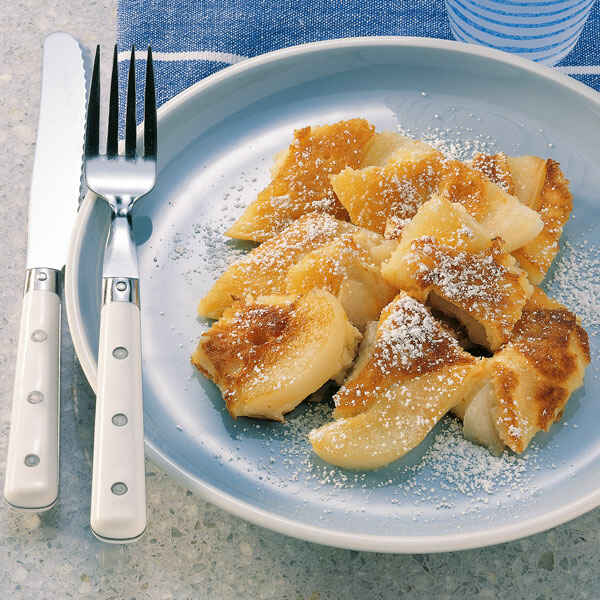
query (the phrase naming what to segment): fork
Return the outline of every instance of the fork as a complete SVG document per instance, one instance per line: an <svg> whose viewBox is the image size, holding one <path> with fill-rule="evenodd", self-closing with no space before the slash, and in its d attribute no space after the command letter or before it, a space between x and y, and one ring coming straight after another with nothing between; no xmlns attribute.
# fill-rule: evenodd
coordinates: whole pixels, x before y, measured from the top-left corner
<svg viewBox="0 0 600 600"><path fill-rule="evenodd" d="M134 541L144 533L146 526L146 511L139 285L137 255L131 227L131 210L137 200L153 189L156 177L157 147L157 126L154 78L151 47L147 53L144 110L144 146L143 157L136 154L135 50L132 46L127 89L124 154L119 153L118 126L119 114L117 46L114 51L110 93L106 155L99 152L100 92L100 47L97 45L91 84L87 115L85 150L85 175L88 188L108 203L111 209L111 222L104 255L98 360L97 397L96 401L90 523L93 533L103 541L118 543Z"/></svg>

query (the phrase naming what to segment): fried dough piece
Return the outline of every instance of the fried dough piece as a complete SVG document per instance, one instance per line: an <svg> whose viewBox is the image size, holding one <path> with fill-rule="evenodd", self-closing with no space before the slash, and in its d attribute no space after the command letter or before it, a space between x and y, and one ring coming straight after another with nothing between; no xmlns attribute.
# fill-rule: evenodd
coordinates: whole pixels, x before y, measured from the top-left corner
<svg viewBox="0 0 600 600"><path fill-rule="evenodd" d="M385 240L373 232L363 230L349 223L337 220L328 215L314 213L300 218L279 234L265 242L228 268L199 303L198 312L201 317L218 318L226 307L249 294L253 296L276 294L302 294L315 287L325 288L339 298L353 324L362 328L368 320L378 319L382 307L393 298L395 291L381 276L379 268L381 262L389 257L397 242Z"/></svg>
<svg viewBox="0 0 600 600"><path fill-rule="evenodd" d="M244 240L265 241L280 232L294 220L307 213L316 212L328 214L340 220L348 220L347 212L337 199L330 184L329 177L346 167L358 168L361 164L367 143L374 133L374 127L365 120L357 118L317 127L305 127L294 132L294 140L286 152L280 153L272 170L272 181L225 234L231 237Z"/></svg>
<svg viewBox="0 0 600 600"><path fill-rule="evenodd" d="M437 189L440 178L438 171L441 159L434 149L403 148L410 160L391 162L389 158L397 153L390 153L386 162L382 165L369 166L361 169L345 168L338 174L331 177L332 186L339 200L347 210L353 223L381 234L385 232L386 220L391 217L406 224L416 213L420 205L427 201Z"/></svg>
<svg viewBox="0 0 600 600"><path fill-rule="evenodd" d="M329 380L344 372L352 364L361 335L349 322L339 301L324 290L314 289L304 296L266 296L237 302L225 311L221 319L202 335L197 348L192 357L192 363L206 376L218 385L231 415L254 417L283 421L283 415L290 411Z"/></svg>
<svg viewBox="0 0 600 600"><path fill-rule="evenodd" d="M542 220L538 214L471 166L456 160L446 158L443 154L422 142L414 141L411 145L403 136L399 136L397 149L393 149L393 138L385 138L372 161L378 164L360 169L348 167L330 178L335 193L350 215L350 220L357 225L385 235L390 238L400 238L403 229L417 212L419 208L435 194L453 202L460 203L491 237L501 237L510 252L533 240L542 230ZM377 135L370 144L377 146Z"/></svg>
<svg viewBox="0 0 600 600"><path fill-rule="evenodd" d="M338 220L328 215L314 213L300 218L279 234L251 251L245 256L230 266L219 278L198 305L198 314L203 317L219 318L225 309L235 301L248 295L256 296L268 294L286 294L286 279L289 268L305 254L332 241L342 234L355 231L356 227L349 223Z"/></svg>
<svg viewBox="0 0 600 600"><path fill-rule="evenodd" d="M582 385L586 366L591 362L587 333L580 325L576 316L554 300L549 299L540 289L536 289L527 304L510 340L496 355L485 362L485 384L477 395L454 412L463 417L465 436L490 448L497 453L506 445L517 453L523 452L538 431L548 431L553 423L560 419L570 395Z"/></svg>
<svg viewBox="0 0 600 600"><path fill-rule="evenodd" d="M419 444L445 413L460 399L471 394L472 387L477 386L481 361L464 352L452 335L431 315L427 308L406 294L401 293L383 310L374 341L366 346L359 356L360 369L354 372L334 397L336 408L334 414L336 420L310 432L309 439L315 452L325 461L345 468L356 469L374 469L385 465L401 457Z"/></svg>
<svg viewBox="0 0 600 600"><path fill-rule="evenodd" d="M449 202L441 197L435 197L422 206L403 233L401 242L388 261L382 264L382 274L387 281L423 302L427 301L434 308L459 320L466 328L472 342L494 351L508 340L526 302L533 290L524 271L518 268L516 261L505 249L498 239L492 240L478 223L470 216L462 205Z"/></svg>
<svg viewBox="0 0 600 600"><path fill-rule="evenodd" d="M364 244L367 238L359 233L353 236L346 234L327 245L316 249L306 255L297 263L289 268L287 280L287 292L295 294L302 294L313 288L324 288L339 299L351 322L362 331L368 322L378 319L381 311L396 295L396 289L384 280L380 271L380 263L374 260ZM363 232L374 236L372 232Z"/></svg>
<svg viewBox="0 0 600 600"><path fill-rule="evenodd" d="M546 160L533 156L506 157L503 153L491 156L483 155L476 156L473 162L473 166L484 173L494 182L508 186L521 202L538 213L543 223L543 229L535 238L513 252L522 268L526 270L531 281L536 285L541 283L559 250L559 240L572 209L572 196L569 190L569 183L562 172L558 163L550 159Z"/></svg>

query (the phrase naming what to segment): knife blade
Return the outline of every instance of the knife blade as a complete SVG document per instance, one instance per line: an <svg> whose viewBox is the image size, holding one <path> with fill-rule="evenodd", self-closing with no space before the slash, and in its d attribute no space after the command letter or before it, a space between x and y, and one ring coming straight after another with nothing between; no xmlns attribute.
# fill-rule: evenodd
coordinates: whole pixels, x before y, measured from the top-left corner
<svg viewBox="0 0 600 600"><path fill-rule="evenodd" d="M81 185L85 113L85 73L81 49L77 41L69 34L58 32L50 35L44 40L40 112L30 195L28 225L28 241L25 286L19 334L4 493L5 500L15 508L36 511L47 510L53 506L58 496L59 456L60 325L61 307L60 292L61 270L66 260L71 231L76 217Z"/></svg>

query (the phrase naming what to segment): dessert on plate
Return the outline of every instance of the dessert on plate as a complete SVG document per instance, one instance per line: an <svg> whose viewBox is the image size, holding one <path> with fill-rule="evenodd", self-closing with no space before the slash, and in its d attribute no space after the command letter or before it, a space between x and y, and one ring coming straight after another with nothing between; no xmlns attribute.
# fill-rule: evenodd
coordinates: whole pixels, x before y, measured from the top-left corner
<svg viewBox="0 0 600 600"><path fill-rule="evenodd" d="M443 416L451 411L462 420L465 437L496 452L524 452L535 434L560 419L571 394L581 386L590 357L587 335L576 315L538 289L557 252L560 237L573 205L567 182L557 162L532 156L476 155L469 163L450 159L424 142L392 132L377 132L367 120L357 118L295 131L293 144L277 156L271 182L226 234L261 243L223 273L199 303L198 315L218 320L201 337L191 362L220 388L230 415L283 420L284 415L332 379L340 386L334 397L333 420L313 430L308 437L316 454L329 463L349 469L375 469L393 462L419 445Z"/></svg>

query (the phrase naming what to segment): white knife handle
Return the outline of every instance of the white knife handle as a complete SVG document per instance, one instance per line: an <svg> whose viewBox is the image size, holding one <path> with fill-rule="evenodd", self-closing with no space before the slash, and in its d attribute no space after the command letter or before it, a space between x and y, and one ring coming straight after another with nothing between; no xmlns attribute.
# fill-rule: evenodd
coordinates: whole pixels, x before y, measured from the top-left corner
<svg viewBox="0 0 600 600"><path fill-rule="evenodd" d="M53 269L28 269L23 301L19 335L10 432L5 478L4 497L11 506L19 509L40 512L52 508L58 495L59 454L59 383L60 361L60 321L61 305L58 290L59 272Z"/></svg>
<svg viewBox="0 0 600 600"><path fill-rule="evenodd" d="M141 356L140 317L138 283L137 279L119 278L104 278L103 301L100 318L100 330L98 364L98 382L95 415L91 509L91 528L95 535L103 541L118 543L134 541L144 533L146 526L146 510Z"/></svg>

